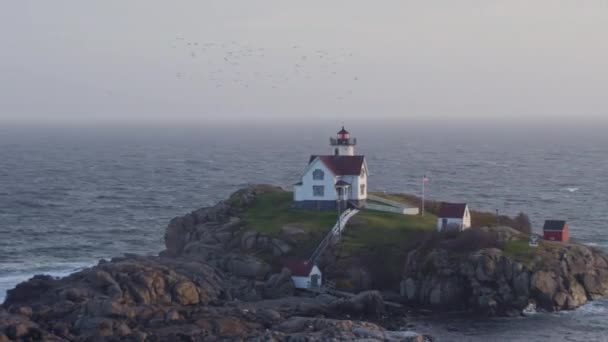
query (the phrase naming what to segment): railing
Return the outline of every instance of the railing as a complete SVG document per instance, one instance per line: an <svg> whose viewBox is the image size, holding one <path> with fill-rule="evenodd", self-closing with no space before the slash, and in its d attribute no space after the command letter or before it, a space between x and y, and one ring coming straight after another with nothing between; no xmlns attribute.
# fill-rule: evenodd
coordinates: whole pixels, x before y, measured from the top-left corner
<svg viewBox="0 0 608 342"><path fill-rule="evenodd" d="M311 263L315 263L318 257L323 254L326 248L331 244L340 240L341 234L347 223L350 218L351 218L360 211L356 209L348 209L342 213L338 221L332 228L320 243L311 256L308 262Z"/></svg>

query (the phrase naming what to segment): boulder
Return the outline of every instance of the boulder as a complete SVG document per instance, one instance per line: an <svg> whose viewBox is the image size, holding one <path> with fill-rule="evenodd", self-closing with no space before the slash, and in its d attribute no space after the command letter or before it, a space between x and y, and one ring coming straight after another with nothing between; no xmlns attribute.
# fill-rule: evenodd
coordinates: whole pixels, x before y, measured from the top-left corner
<svg viewBox="0 0 608 342"><path fill-rule="evenodd" d="M301 227L297 224L288 224L281 227L280 237L282 241L286 241L286 242L294 245L307 240L309 238L307 230Z"/></svg>
<svg viewBox="0 0 608 342"><path fill-rule="evenodd" d="M191 305L198 304L200 300L198 291L196 285L190 281L182 280L175 285L173 289L173 301L174 301L182 305Z"/></svg>
<svg viewBox="0 0 608 342"><path fill-rule="evenodd" d="M378 316L385 312L384 300L379 291L364 291L346 300L333 303L329 310L344 314Z"/></svg>
<svg viewBox="0 0 608 342"><path fill-rule="evenodd" d="M293 295L295 288L293 281L291 278L291 272L288 268L283 268L281 272L273 275L265 282L262 288L262 294L263 298L274 299Z"/></svg>
<svg viewBox="0 0 608 342"><path fill-rule="evenodd" d="M555 274L553 272L543 271L538 271L532 275L531 282L531 292L537 299L537 303L542 307L548 310L553 310L553 300L557 293L558 288L558 284L555 278ZM557 299L562 299L563 297L561 294Z"/></svg>

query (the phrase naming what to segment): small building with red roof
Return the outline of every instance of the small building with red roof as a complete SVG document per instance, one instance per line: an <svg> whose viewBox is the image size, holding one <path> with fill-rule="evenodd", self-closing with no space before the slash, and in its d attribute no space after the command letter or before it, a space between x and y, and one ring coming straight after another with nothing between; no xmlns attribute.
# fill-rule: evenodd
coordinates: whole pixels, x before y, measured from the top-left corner
<svg viewBox="0 0 608 342"><path fill-rule="evenodd" d="M440 206L438 217L437 226L437 231L448 231L453 230L458 231L462 231L471 227L471 216L467 203L454 203L442 202Z"/></svg>
<svg viewBox="0 0 608 342"><path fill-rule="evenodd" d="M335 138L330 138L330 143L333 153L329 155L312 155L309 160L301 178L301 181L294 185L294 202L296 207L309 209L326 210L335 209L339 205L346 208L350 204L359 207L364 205L367 198L367 183L368 169L364 155L355 155L356 139L350 137L350 133L342 127Z"/></svg>
<svg viewBox="0 0 608 342"><path fill-rule="evenodd" d="M303 260L291 259L287 259L282 261L283 266L291 271L291 277L293 281L295 288L302 289L319 288L322 284L322 274L319 268L313 263Z"/></svg>
<svg viewBox="0 0 608 342"><path fill-rule="evenodd" d="M569 240L569 227L566 221L560 220L546 220L543 227L543 238L546 240L566 242L570 241Z"/></svg>

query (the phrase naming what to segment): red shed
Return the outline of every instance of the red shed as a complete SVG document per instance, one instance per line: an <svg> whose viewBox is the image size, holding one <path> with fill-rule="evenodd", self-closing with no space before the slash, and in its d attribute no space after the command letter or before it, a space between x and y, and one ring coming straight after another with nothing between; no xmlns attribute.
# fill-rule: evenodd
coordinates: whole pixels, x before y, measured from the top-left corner
<svg viewBox="0 0 608 342"><path fill-rule="evenodd" d="M566 221L558 220L546 220L543 229L543 235L544 239L548 240L566 242L569 240L569 229L568 225Z"/></svg>

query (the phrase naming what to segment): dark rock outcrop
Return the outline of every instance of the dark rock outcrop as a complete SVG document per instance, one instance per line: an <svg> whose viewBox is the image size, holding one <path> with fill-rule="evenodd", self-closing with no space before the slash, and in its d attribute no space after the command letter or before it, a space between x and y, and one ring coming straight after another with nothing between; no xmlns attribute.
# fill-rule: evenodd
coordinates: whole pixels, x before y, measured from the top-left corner
<svg viewBox="0 0 608 342"><path fill-rule="evenodd" d="M401 286L402 292L411 303L442 310L458 310L467 309L493 314L505 315L518 314L531 305L546 311L573 309L584 304L588 301L608 295L608 265L606 255L584 245L546 241L542 241L540 246L529 253L520 255L509 250L490 247L456 252L442 245L447 245L449 241L440 241L433 248L422 247L411 252L408 256ZM485 230L496 232L501 244L508 244L518 240L526 247L527 243L520 233L506 227Z"/></svg>

